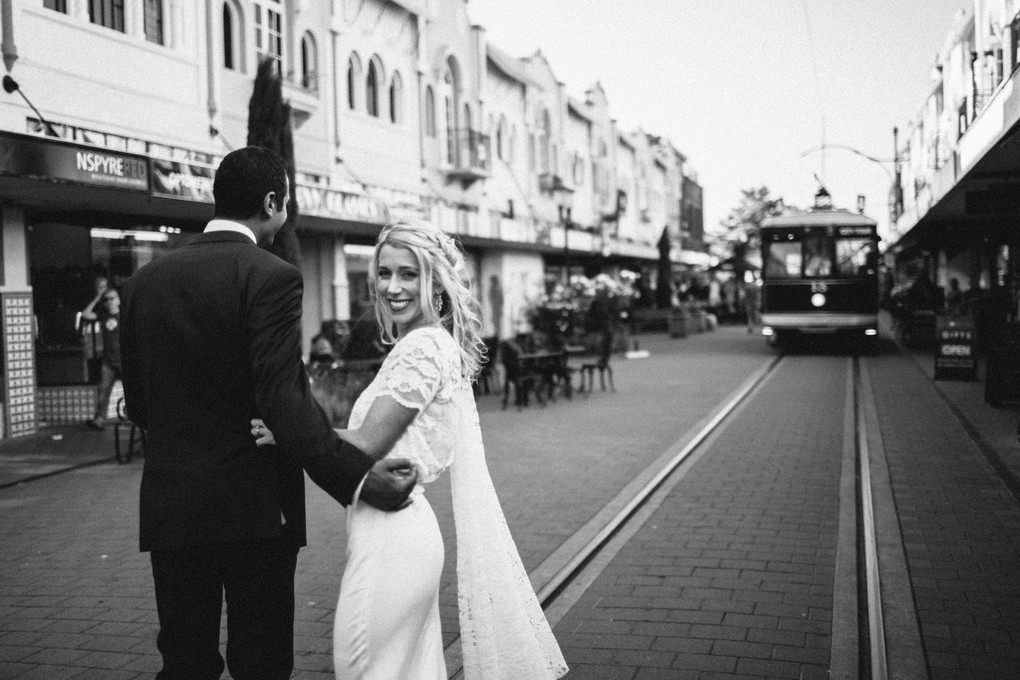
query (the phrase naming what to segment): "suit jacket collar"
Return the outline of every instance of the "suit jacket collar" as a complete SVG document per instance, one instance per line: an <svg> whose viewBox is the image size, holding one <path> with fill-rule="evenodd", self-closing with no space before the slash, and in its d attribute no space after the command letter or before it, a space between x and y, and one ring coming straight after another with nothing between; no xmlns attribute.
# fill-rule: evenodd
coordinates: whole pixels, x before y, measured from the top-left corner
<svg viewBox="0 0 1020 680"><path fill-rule="evenodd" d="M229 231L218 231L214 232L206 232L199 234L192 239L189 244L197 245L207 243L228 242L232 242L249 245L257 247L248 237L241 233Z"/></svg>

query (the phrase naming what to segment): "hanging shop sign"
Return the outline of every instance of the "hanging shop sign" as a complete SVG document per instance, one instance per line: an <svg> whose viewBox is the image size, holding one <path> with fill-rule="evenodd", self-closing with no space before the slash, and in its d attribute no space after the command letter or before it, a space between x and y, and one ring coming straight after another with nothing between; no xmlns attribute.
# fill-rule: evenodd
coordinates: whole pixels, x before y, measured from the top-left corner
<svg viewBox="0 0 1020 680"><path fill-rule="evenodd" d="M213 182L215 171L211 166L152 158L151 162L152 178L152 193L167 196L210 203L214 203L213 188Z"/></svg>
<svg viewBox="0 0 1020 680"><path fill-rule="evenodd" d="M301 184L296 185L296 197L300 213L342 220L380 224L386 224L389 220L388 210L385 204L369 196Z"/></svg>
<svg viewBox="0 0 1020 680"><path fill-rule="evenodd" d="M145 192L149 190L148 158L140 156L0 131L0 174L106 187Z"/></svg>

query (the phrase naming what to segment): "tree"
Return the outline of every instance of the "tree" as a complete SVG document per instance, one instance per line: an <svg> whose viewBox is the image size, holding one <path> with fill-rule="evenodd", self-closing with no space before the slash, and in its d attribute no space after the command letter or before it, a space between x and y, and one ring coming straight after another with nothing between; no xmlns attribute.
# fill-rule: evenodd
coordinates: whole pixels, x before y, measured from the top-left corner
<svg viewBox="0 0 1020 680"><path fill-rule="evenodd" d="M281 79L279 75L277 61L264 58L259 64L249 105L249 114L247 144L269 148L279 153L287 164L290 189L290 199L287 205L288 219L274 239L271 252L300 269L300 250L296 232L299 216L296 198L294 153L291 109L290 104L283 101Z"/></svg>
<svg viewBox="0 0 1020 680"><path fill-rule="evenodd" d="M739 203L720 224L724 228L724 232L720 237L727 258L732 258L734 270L739 280L742 280L743 274L748 267L748 256L759 239L761 223L768 217L782 213L787 209L782 198L772 198L767 187L761 186L756 188L744 189Z"/></svg>

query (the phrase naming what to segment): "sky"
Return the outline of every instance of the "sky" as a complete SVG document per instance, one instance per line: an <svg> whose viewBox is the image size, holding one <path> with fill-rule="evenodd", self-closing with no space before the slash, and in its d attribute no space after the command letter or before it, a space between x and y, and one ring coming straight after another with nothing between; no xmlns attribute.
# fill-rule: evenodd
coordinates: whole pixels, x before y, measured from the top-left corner
<svg viewBox="0 0 1020 680"><path fill-rule="evenodd" d="M528 56L540 48L569 94L583 101L585 91L598 80L606 91L611 113L623 130L640 129L667 138L686 156L704 190L705 228L711 232L739 202L741 189L766 186L772 195L799 207L810 207L820 177L838 207L856 209L857 195L865 195L866 213L878 221L881 234L888 223L887 199L893 163L876 163L844 149L817 150L824 144L848 147L882 161L893 159L893 126L903 133L919 113L931 86L931 72L959 9L970 6L970 0L468 0L470 21L485 27L488 40L513 56Z"/></svg>

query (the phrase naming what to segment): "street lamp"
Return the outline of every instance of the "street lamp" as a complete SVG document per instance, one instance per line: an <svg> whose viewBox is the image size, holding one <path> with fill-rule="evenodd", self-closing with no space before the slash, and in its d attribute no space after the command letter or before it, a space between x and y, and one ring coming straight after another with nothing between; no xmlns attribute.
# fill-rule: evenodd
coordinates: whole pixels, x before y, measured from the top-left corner
<svg viewBox="0 0 1020 680"><path fill-rule="evenodd" d="M572 225L571 218L573 191L561 185L553 187L553 196L557 206L559 221L563 231L564 282L564 288L568 288L570 280L569 249L569 232Z"/></svg>
<svg viewBox="0 0 1020 680"><path fill-rule="evenodd" d="M54 137L60 137L49 122L48 122L20 88L19 84L9 75L4 75L2 81L2 86L5 92L9 94L17 91L35 113L50 135Z"/></svg>

